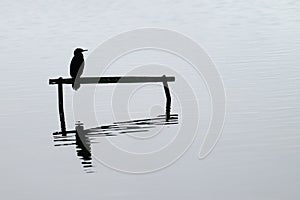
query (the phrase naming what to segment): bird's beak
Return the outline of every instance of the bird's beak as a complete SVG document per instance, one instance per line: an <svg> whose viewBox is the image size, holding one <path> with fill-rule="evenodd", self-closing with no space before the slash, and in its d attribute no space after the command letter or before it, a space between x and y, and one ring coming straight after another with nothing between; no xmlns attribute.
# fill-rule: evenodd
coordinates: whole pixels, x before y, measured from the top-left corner
<svg viewBox="0 0 300 200"><path fill-rule="evenodd" d="M83 50L83 52L86 51L88 51L88 49L84 49L86 50Z"/></svg>

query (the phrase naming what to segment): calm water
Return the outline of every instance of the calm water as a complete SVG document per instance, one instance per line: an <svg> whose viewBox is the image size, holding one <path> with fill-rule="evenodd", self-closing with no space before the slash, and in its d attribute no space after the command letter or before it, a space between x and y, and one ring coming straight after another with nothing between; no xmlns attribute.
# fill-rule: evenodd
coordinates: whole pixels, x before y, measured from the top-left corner
<svg viewBox="0 0 300 200"><path fill-rule="evenodd" d="M299 131L300 111L300 70L299 66L300 42L300 2L295 0L261 1L169 1L107 1L103 2L91 1L52 1L51 3L30 1L14 2L4 0L0 2L0 51L2 62L2 69L0 117L2 130L1 151L1 180L0 195L4 199L168 199L296 199L300 197L299 187L300 141ZM203 137L203 133L207 129L210 110L209 97L202 82L191 79L194 89L202 94L199 100L202 119L200 131L190 149L177 162L165 169L154 173L139 175L121 173L108 168L90 159L88 154L82 150L72 134L64 141L75 145L56 146L61 143L52 134L59 129L56 87L48 85L48 79L68 75L68 67L74 47L85 47L90 50L88 54L102 42L115 34L140 27L159 27L175 30L192 38L204 47L217 66L223 80L227 96L227 117L222 137L211 155L204 160L198 160L197 156ZM132 113L132 118L141 119L152 118L163 112L159 106L163 99L163 95L157 95L154 88L145 88L145 94L136 98L129 106L136 108ZM116 121L111 120L110 97L111 88L105 87L97 90L96 97L101 99L101 103L96 104L96 111L102 124L112 124ZM68 129L74 130L75 124L72 109L72 89L65 86L65 111ZM151 144L148 149L139 143L131 143L130 138L115 140L118 145L128 144L131 151L150 151L156 148L158 144ZM121 69L112 68L111 73L119 74L127 70L125 65L146 63L153 58L160 59L154 52L148 60L136 60L137 55L122 61L125 67ZM178 120L180 125L180 116L179 103L174 100L174 112L179 114ZM172 131L169 131L161 142L172 137ZM92 149L102 144L91 142ZM113 138L127 138L125 134ZM145 104L136 104L141 98ZM145 114L141 109L150 108ZM98 165L95 170L89 165ZM176 128L176 124L170 127ZM177 63L175 58L172 62Z"/></svg>

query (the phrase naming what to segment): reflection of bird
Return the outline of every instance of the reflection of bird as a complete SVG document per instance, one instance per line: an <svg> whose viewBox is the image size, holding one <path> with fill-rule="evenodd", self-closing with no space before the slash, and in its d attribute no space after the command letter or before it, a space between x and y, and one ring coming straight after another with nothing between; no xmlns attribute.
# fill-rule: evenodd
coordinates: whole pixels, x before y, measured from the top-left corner
<svg viewBox="0 0 300 200"><path fill-rule="evenodd" d="M75 83L75 78L78 77L78 78L82 75L84 67L84 58L82 52L87 51L80 48L78 48L74 50L74 56L71 61L70 68L70 74L73 79L74 79L74 83L72 85L73 89L77 90L80 86L80 83Z"/></svg>

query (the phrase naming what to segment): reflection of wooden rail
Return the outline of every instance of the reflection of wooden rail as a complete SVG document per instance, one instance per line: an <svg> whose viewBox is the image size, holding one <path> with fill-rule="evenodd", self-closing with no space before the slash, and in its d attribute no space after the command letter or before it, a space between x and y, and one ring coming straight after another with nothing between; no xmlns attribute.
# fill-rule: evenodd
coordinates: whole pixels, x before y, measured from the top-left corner
<svg viewBox="0 0 300 200"><path fill-rule="evenodd" d="M167 122L170 118L171 97L169 89L168 82L173 82L175 81L175 77L167 77L164 75L160 77L139 76L135 76L113 77L82 77L77 80L79 84L103 84L124 83L141 83L158 82L162 82L164 89L166 97L166 120ZM58 86L58 93L59 109L59 113L61 125L61 130L62 134L66 134L67 133L66 129L64 113L63 102L63 84L72 84L74 83L74 79L70 78L63 78L61 77L57 79L49 79L49 84L52 85L57 84Z"/></svg>

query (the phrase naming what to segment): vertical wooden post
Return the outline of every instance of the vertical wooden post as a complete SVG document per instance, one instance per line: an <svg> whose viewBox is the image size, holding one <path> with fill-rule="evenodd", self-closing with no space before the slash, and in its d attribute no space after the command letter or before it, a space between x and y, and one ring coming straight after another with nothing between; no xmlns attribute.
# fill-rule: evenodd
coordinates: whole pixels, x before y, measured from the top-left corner
<svg viewBox="0 0 300 200"><path fill-rule="evenodd" d="M60 77L58 83L58 96L59 108L59 112L61 127L61 131L63 135L66 135L66 127L65 122L64 111L63 94L63 88L62 77Z"/></svg>
<svg viewBox="0 0 300 200"><path fill-rule="evenodd" d="M166 97L166 121L168 122L170 118L170 114L171 102L171 97L169 89L167 80L165 75L163 75L163 84Z"/></svg>

